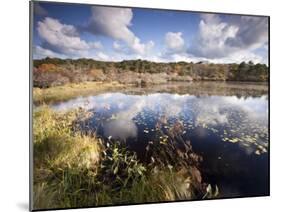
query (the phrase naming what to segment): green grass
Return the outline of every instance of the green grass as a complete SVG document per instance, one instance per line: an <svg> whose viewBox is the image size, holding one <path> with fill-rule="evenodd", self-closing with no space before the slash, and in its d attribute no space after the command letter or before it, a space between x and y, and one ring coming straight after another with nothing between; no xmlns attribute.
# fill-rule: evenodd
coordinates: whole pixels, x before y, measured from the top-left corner
<svg viewBox="0 0 281 212"><path fill-rule="evenodd" d="M117 141L113 142L106 141L93 135L88 135L76 129L77 121L82 118L89 115L88 112L81 109L68 112L55 112L47 106L41 106L34 111L33 118L34 171L33 196L34 204L32 209L77 207L96 206L114 204L126 204L165 201L186 200L201 198L203 196L204 190L198 177L198 173L193 165L167 165L166 158L161 159L162 156L166 157L171 156L178 157L168 150L172 146L166 145L160 145L155 149L156 153L152 155L158 158L156 162L143 164L138 159L135 153L128 151L123 143Z"/></svg>
<svg viewBox="0 0 281 212"><path fill-rule="evenodd" d="M34 104L39 105L37 104L49 103L67 100L73 98L80 96L94 95L100 92L105 91L112 90L116 88L120 88L125 86L117 82L83 82L81 83L74 84L69 84L47 88L33 88L33 100Z"/></svg>

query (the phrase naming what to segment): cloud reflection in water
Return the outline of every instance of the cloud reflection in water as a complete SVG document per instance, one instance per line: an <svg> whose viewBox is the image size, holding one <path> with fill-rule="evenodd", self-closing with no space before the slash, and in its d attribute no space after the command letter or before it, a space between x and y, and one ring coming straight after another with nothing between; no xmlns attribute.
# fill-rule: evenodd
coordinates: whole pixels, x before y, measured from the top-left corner
<svg viewBox="0 0 281 212"><path fill-rule="evenodd" d="M267 138L268 108L267 96L255 97L251 97L221 96L202 96L184 95L165 93L157 93L146 95L131 95L120 93L107 93L101 95L86 97L82 97L57 104L53 106L56 110L68 110L80 107L94 111L108 117L114 116L114 119L110 119L103 123L104 135L123 140L136 137L138 134L138 127L134 120L139 115L143 116L146 122L148 119L146 112L151 111L156 116L164 116L168 119L174 118L177 119L185 119L191 121L194 127L205 127L208 129L214 129L222 126L228 133L223 136L229 136L229 142L236 142L235 137L246 140L241 146L247 151L252 153L260 145L266 146L268 141L263 138L257 137L254 149L251 143L251 138L256 135L254 133L255 129L250 127L256 127L257 131L262 129L263 133ZM267 142L263 145L261 142Z"/></svg>

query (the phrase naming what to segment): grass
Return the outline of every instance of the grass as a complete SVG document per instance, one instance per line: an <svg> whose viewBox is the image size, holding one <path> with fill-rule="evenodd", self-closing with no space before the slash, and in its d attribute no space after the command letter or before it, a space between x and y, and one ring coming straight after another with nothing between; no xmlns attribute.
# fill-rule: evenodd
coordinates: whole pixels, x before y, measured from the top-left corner
<svg viewBox="0 0 281 212"><path fill-rule="evenodd" d="M152 156L158 159L154 162L142 163L138 160L136 153L128 151L122 142L117 141L103 140L95 135L83 133L76 126L79 121L85 117L89 116L88 112L81 109L65 112L58 112L54 111L47 106L41 106L34 111L33 118L34 171L33 196L34 204L32 209L43 209L77 207L96 206L115 204L125 204L166 201L198 199L206 196L211 197L212 192L209 186L206 195L205 188L201 182L199 172L191 162L193 161L190 156L181 159L186 161L186 164L176 162L171 165L167 164L167 157L176 157L179 159L180 155L175 155L177 151L169 150L174 147L172 143L165 145L156 144ZM189 154L187 150L185 155Z"/></svg>
<svg viewBox="0 0 281 212"><path fill-rule="evenodd" d="M34 113L34 123L33 128L34 132L33 136L34 140L34 207L37 209L41 208L64 207L70 207L80 201L77 197L80 192L84 194L86 186L82 186L81 183L90 183L93 176L95 176L100 158L100 153L102 147L97 139L93 137L88 137L72 131L72 122L77 118L78 111L74 111L67 113L56 113L46 106L44 106Z"/></svg>
<svg viewBox="0 0 281 212"><path fill-rule="evenodd" d="M116 88L121 88L125 86L117 82L83 82L81 83L73 84L69 84L47 88L33 88L33 102L37 105L45 103L49 103L67 100L75 97L80 96L94 95L100 92L105 91L112 90Z"/></svg>

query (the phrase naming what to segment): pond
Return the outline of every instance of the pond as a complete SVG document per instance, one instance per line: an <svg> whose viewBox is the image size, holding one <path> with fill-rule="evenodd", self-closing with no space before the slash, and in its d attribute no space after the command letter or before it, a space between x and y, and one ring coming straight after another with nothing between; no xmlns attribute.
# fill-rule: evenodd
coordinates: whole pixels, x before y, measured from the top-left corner
<svg viewBox="0 0 281 212"><path fill-rule="evenodd" d="M127 145L128 149L137 153L138 158L142 161L146 161L145 151L149 143L158 140L165 142L165 132L176 126L184 141L190 141L194 151L203 157L201 167L203 181L219 187L221 197L257 196L269 194L268 157L269 134L268 123L268 84L210 82L198 83L192 83L172 83L163 85L144 87L129 87L125 89L108 92L93 96L75 98L68 101L57 103L52 106L55 110L68 110L81 107L91 111L93 115L89 118L88 122L91 130L103 138L122 141Z"/></svg>

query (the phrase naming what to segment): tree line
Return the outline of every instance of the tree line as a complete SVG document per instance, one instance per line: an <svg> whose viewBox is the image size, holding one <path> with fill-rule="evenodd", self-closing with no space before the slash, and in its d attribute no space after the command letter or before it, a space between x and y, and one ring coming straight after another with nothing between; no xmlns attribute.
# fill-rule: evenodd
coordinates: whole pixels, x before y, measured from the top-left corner
<svg viewBox="0 0 281 212"><path fill-rule="evenodd" d="M228 81L250 81L261 82L268 81L269 69L267 65L259 63L255 64L251 61L238 64L234 63L228 64L218 64L202 62L195 63L191 62L171 62L167 63L161 62L153 62L145 60L126 60L119 62L96 61L98 60L80 58L82 59L70 59L48 58L38 60L34 60L34 67L33 72L34 86L45 87L59 85L72 82L95 81L110 81L119 79L121 74L123 76L129 75L139 77L143 75L153 74L156 76L166 74L167 76L167 80L171 80L175 79L179 80L184 79L201 80Z"/></svg>

